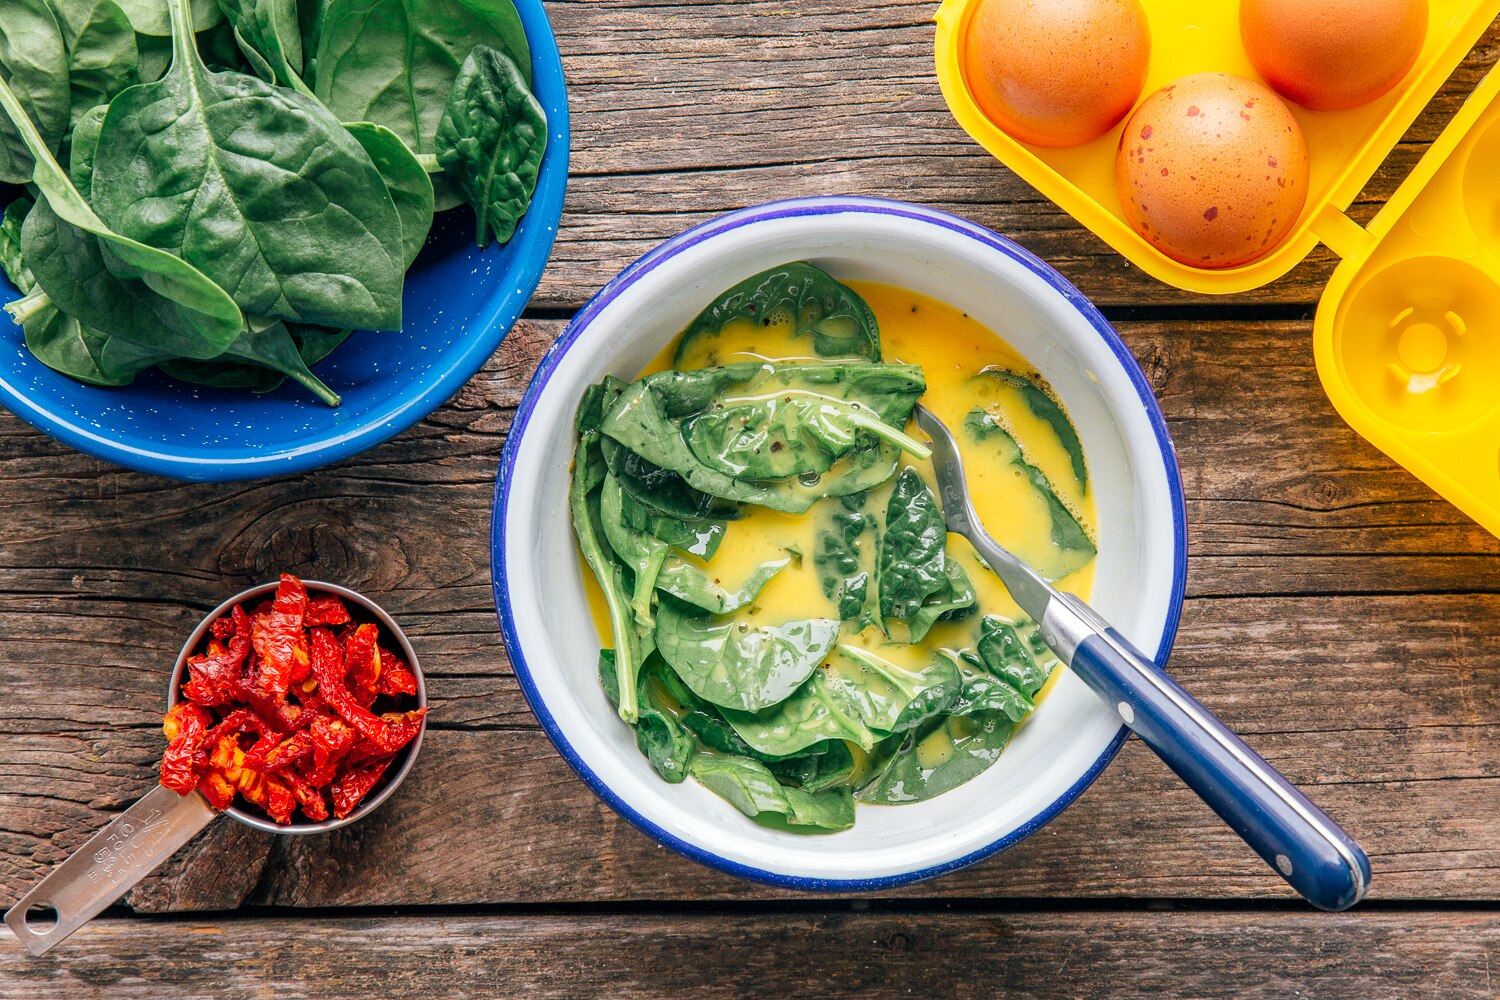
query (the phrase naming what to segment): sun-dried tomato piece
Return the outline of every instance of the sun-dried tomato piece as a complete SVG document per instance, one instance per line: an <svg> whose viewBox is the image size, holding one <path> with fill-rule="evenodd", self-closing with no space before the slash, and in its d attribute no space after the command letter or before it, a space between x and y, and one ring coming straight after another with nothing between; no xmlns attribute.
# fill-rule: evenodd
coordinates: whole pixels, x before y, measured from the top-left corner
<svg viewBox="0 0 1500 1000"><path fill-rule="evenodd" d="M300 581L288 574L282 574L271 609L253 617L252 641L256 657L257 671L253 687L278 701L284 698L299 669L306 677L307 652L303 624L309 601L307 593Z"/></svg>
<svg viewBox="0 0 1500 1000"><path fill-rule="evenodd" d="M160 767L160 783L182 795L186 795L198 785L200 773L199 754L206 740L211 719L205 709L190 702L179 702L165 714L162 730L170 742L163 756Z"/></svg>
<svg viewBox="0 0 1500 1000"><path fill-rule="evenodd" d="M265 812L277 823L285 824L290 823L297 804L291 789L277 777L244 769L239 780L235 782L237 789L245 798Z"/></svg>
<svg viewBox="0 0 1500 1000"><path fill-rule="evenodd" d="M221 641L227 641L234 635L236 630L232 615L226 615L214 620L210 626L210 631L213 637Z"/></svg>
<svg viewBox="0 0 1500 1000"><path fill-rule="evenodd" d="M407 695L415 695L417 690L416 679L405 663L394 654L382 647L380 653L382 668L379 680L379 694L388 696Z"/></svg>
<svg viewBox="0 0 1500 1000"><path fill-rule="evenodd" d="M375 786L380 780L391 763L392 757L387 756L358 767L348 772L332 786L333 813L335 817L341 819L349 815Z"/></svg>
<svg viewBox="0 0 1500 1000"><path fill-rule="evenodd" d="M393 753L411 741L420 730L425 708L387 718L377 716L358 703L343 682L343 657L331 632L325 628L313 629L310 654L314 672L318 679L320 696L342 717L363 736L388 753Z"/></svg>
<svg viewBox="0 0 1500 1000"><path fill-rule="evenodd" d="M276 823L287 824L291 822L293 813L297 807L297 802L292 791L285 783L268 777L265 784L268 790L267 801L263 807Z"/></svg>
<svg viewBox="0 0 1500 1000"><path fill-rule="evenodd" d="M284 740L277 738L268 746L263 749L260 742L247 753L245 759L245 766L258 772L272 772L284 769L310 755L314 749L314 742L309 732L296 732Z"/></svg>
<svg viewBox="0 0 1500 1000"><path fill-rule="evenodd" d="M321 822L329 817L329 809L321 789L314 787L294 770L288 770L283 776L305 815L314 822Z"/></svg>
<svg viewBox="0 0 1500 1000"><path fill-rule="evenodd" d="M303 624L309 628L317 626L344 625L352 621L351 616L340 597L329 595L310 600Z"/></svg>
<svg viewBox="0 0 1500 1000"><path fill-rule="evenodd" d="M384 737L371 740L386 752L394 753L406 746L420 733L427 709L420 708L406 712L386 713L380 718L388 725Z"/></svg>
<svg viewBox="0 0 1500 1000"><path fill-rule="evenodd" d="M372 624L362 624L349 633L343 642L345 654L347 684L356 702L363 707L369 708L377 695L382 663L378 643L378 627Z"/></svg>
<svg viewBox="0 0 1500 1000"><path fill-rule="evenodd" d="M344 758L361 740L360 734L342 720L334 716L320 713L310 726L309 735L313 738L314 746L310 767L304 764L304 774L309 783L317 787L323 787L333 780Z"/></svg>
<svg viewBox="0 0 1500 1000"><path fill-rule="evenodd" d="M252 709L238 708L230 712L212 727L207 743L211 746L217 743L222 737L244 733L253 733L262 737L276 732L275 728Z"/></svg>
<svg viewBox="0 0 1500 1000"><path fill-rule="evenodd" d="M213 808L220 810L226 809L232 804L236 790L233 784L222 775L217 772L208 772L198 783L197 788L205 797Z"/></svg>
<svg viewBox="0 0 1500 1000"><path fill-rule="evenodd" d="M204 654L189 658L187 663L190 679L182 691L188 699L203 705L224 705L239 700L243 684L244 663L252 648L252 621L239 606L235 606L229 618L233 627L231 637L220 636L215 628L216 640L210 642ZM227 647L218 641L228 637ZM225 619L221 618L215 621L216 626Z"/></svg>

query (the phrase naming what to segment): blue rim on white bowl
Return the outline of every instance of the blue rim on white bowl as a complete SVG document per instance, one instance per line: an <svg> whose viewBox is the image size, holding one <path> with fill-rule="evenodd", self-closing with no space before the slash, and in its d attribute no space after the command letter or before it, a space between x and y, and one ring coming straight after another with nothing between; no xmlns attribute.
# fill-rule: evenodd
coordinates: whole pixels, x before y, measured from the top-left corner
<svg viewBox="0 0 1500 1000"><path fill-rule="evenodd" d="M187 480L220 482L303 472L352 456L405 430L453 396L487 361L515 323L538 284L556 236L567 182L570 134L565 82L557 46L541 0L514 0L532 52L533 88L548 117L548 142L532 204L509 242L481 250L473 244L473 218L465 211L439 214L427 247L407 278L401 331L360 331L314 369L345 401L332 409L291 383L270 394L192 386L151 371L123 388L94 388L52 371L28 354L19 329L0 315L0 404L48 434L87 453L138 470ZM17 297L15 290L0 275L0 303Z"/></svg>
<svg viewBox="0 0 1500 1000"><path fill-rule="evenodd" d="M649 837L719 871L785 888L836 892L888 888L952 871L1013 845L1051 820L1082 793L1114 757L1128 733L1116 715L1071 675L1065 676L992 768L968 784L927 802L894 807L860 806L852 831L806 836L760 827L693 781L668 786L651 771L599 689L595 667L598 643L586 601L567 513L567 481L573 443L572 416L583 387L608 373L631 378L721 289L767 266L808 258L840 276L899 284L962 308L1004 337L1049 379L1073 414L1088 453L1097 498L1100 553L1093 602L1133 641L1164 664L1174 639L1183 599L1187 551L1184 503L1175 455L1160 409L1134 359L1105 319L1071 284L1038 258L987 229L949 214L896 201L837 197L787 200L728 214L671 238L624 270L585 306L546 354L519 407L500 463L492 523L492 573L499 624L523 693L559 753L601 798Z"/></svg>

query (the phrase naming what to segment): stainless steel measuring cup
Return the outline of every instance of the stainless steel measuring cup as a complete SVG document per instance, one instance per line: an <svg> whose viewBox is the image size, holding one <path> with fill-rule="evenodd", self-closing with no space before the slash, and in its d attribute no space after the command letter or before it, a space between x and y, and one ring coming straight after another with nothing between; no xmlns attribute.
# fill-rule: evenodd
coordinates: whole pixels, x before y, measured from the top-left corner
<svg viewBox="0 0 1500 1000"><path fill-rule="evenodd" d="M197 790L184 796L159 784L110 822L13 905L3 919L32 956L42 955L113 903L220 815ZM287 835L317 834L337 829L365 817L394 793L412 767L425 732L425 718L420 732L400 753L381 786L344 818L284 825L233 805L221 813L254 828ZM427 706L424 678L416 655L403 631L383 609L358 593L330 583L303 581L309 593L332 594L368 612L395 641L415 680L417 707ZM172 672L167 702L169 709L179 701L188 659L199 650L213 621L226 614L237 604L251 603L277 590L274 582L248 589L226 600L203 619L185 643Z"/></svg>

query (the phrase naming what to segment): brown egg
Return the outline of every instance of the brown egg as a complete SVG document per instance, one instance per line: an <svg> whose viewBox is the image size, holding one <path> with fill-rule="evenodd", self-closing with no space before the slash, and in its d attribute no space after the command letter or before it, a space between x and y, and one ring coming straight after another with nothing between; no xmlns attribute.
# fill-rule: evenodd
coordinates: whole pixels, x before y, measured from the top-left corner
<svg viewBox="0 0 1500 1000"><path fill-rule="evenodd" d="M1253 66L1279 94L1307 108L1319 110L1347 109L1375 100L1395 86L1411 70L1422 48L1428 26L1428 0L1241 0L1240 21L1242 40Z"/></svg>
<svg viewBox="0 0 1500 1000"><path fill-rule="evenodd" d="M1287 235L1301 212L1308 189L1308 153L1302 130L1286 105L1264 84L1230 74L1204 73L1184 77L1149 96L1127 121L1116 157L1115 186L1127 223L1157 249L1180 262L1203 268L1228 268L1247 263L1273 250Z"/></svg>
<svg viewBox="0 0 1500 1000"><path fill-rule="evenodd" d="M1085 143L1111 130L1129 111L1144 87L1150 52L1149 26L1139 0L981 0L967 32L965 58L970 89L986 116L1012 137L1038 146L1061 147Z"/></svg>

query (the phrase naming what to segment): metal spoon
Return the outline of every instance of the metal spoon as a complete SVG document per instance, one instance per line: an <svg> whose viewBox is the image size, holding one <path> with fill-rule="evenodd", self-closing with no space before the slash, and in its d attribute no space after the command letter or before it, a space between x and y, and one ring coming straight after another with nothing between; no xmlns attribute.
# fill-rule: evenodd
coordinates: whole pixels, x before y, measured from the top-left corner
<svg viewBox="0 0 1500 1000"><path fill-rule="evenodd" d="M107 908L220 815L198 791L185 796L159 784L121 813L8 909L3 919L32 956L41 956ZM406 777L416 758L425 728L399 753L403 755L379 787L344 818L281 825L261 815L231 805L222 814L255 828L279 834L302 835L331 831L362 819L386 800ZM426 707L425 681L416 655L403 631L383 609L362 595L337 585L304 580L309 593L333 594L369 613L395 641L416 682L417 707ZM201 622L184 645L172 673L168 694L168 709L178 702L188 658L199 651L212 622L239 604L252 603L277 589L274 582L245 590L223 602ZM55 913L55 922L48 923L43 914Z"/></svg>
<svg viewBox="0 0 1500 1000"><path fill-rule="evenodd" d="M1337 824L1077 596L1057 591L1037 572L999 544L985 531L971 502L958 445L947 426L920 404L915 411L916 424L932 439L934 466L948 529L968 539L985 563L999 576L1021 608L1039 624L1044 641L1095 693L1115 708L1126 725L1302 896L1319 909L1341 911L1357 903L1366 892L1372 875L1365 853Z"/></svg>

